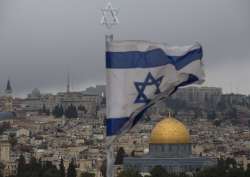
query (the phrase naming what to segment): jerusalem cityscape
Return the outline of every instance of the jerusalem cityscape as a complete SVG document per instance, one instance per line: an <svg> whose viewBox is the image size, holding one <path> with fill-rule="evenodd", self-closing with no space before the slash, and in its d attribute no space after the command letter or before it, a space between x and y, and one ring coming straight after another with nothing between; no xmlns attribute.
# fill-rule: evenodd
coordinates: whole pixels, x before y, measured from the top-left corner
<svg viewBox="0 0 250 177"><path fill-rule="evenodd" d="M250 74L249 70L250 44L250 2L246 0L239 2L235 0L209 1L188 0L188 2L171 0L146 2L142 1L86 1L72 0L71 2L56 0L48 1L16 0L12 2L5 0L0 0L0 173L0 177L250 177ZM164 42L178 44L172 47ZM101 23L97 22L101 15Z"/></svg>
<svg viewBox="0 0 250 177"><path fill-rule="evenodd" d="M71 91L65 87L65 92L60 92L56 94L42 94L39 89L35 88L24 99L11 97L12 89L11 82L8 80L5 91L5 95L1 97L1 119L0 123L1 127L1 161L4 165L3 171L5 176L17 175L18 166L18 159L22 156L28 164L35 158L38 163L50 163L59 169L62 158L66 170L73 159L74 160L76 173L79 174L86 172L99 176L103 176L103 163L105 151L104 141L105 135L105 85L98 85L94 87L90 87L83 91ZM122 137L115 145L116 152L121 154L115 166L117 174L123 170L124 166L130 163L131 158L145 156L149 151L150 136L151 130L157 122L169 112L173 113L175 118L182 121L186 126L190 133L193 155L206 158L211 158L212 164L217 158L234 159L237 166L245 169L249 168L250 158L250 148L249 144L250 138L250 97L242 94L223 94L222 88L210 87L187 87L180 90L165 102L153 107L149 111L145 120L130 132Z"/></svg>

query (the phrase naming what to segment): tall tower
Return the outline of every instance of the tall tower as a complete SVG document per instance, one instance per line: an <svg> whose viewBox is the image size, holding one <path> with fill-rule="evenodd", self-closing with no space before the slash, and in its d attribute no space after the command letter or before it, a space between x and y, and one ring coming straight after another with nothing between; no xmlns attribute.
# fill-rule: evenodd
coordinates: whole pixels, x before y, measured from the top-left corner
<svg viewBox="0 0 250 177"><path fill-rule="evenodd" d="M70 75L68 71L67 76L67 93L71 92L70 91Z"/></svg>
<svg viewBox="0 0 250 177"><path fill-rule="evenodd" d="M7 140L5 141L3 140L2 142L0 139L0 161L7 162L11 161L10 160L10 150L11 146L9 142Z"/></svg>
<svg viewBox="0 0 250 177"><path fill-rule="evenodd" d="M5 91L5 96L4 107L4 111L7 112L13 112L13 104L12 91L13 93L10 81L10 79L8 79L7 84Z"/></svg>

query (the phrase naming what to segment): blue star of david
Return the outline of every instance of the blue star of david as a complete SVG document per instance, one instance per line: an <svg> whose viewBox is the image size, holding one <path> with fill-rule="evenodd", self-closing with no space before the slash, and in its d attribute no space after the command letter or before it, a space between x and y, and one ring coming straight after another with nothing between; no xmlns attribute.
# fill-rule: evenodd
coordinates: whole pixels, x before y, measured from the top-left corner
<svg viewBox="0 0 250 177"><path fill-rule="evenodd" d="M151 100L144 94L144 90L145 90L147 86L151 86L154 85L156 89L155 90L154 94L159 94L161 92L159 87L161 83L164 76L158 77L160 78L155 79L151 73L152 72L149 72L146 77L144 81L145 82L134 82L135 87L138 92L138 95L135 100L134 103L147 103Z"/></svg>

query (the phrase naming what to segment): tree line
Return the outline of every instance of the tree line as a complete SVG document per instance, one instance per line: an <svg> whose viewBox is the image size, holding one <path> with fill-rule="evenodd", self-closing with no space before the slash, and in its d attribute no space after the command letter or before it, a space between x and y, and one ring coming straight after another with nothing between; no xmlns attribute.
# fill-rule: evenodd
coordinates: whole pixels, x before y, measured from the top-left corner
<svg viewBox="0 0 250 177"><path fill-rule="evenodd" d="M52 113L53 116L57 118L60 118L64 116L67 118L76 118L78 117L78 113L79 111L84 113L85 114L87 113L87 109L82 105L79 105L77 108L75 105L71 104L65 108L60 104L61 105L57 104L53 109L52 112L47 108L45 104L44 103L42 107L39 111L38 110L39 114L44 114L49 116Z"/></svg>
<svg viewBox="0 0 250 177"><path fill-rule="evenodd" d="M246 170L244 170L242 166L239 164L237 164L236 160L231 158L224 159L220 158L218 161L217 166L208 168L198 171L194 172L192 176L195 177L250 177L250 164L248 164L248 166ZM147 177L189 177L191 176L185 173L170 173L167 171L161 166L155 166L150 172L150 173ZM135 169L131 168L123 171L118 174L118 177L142 177L142 175Z"/></svg>
<svg viewBox="0 0 250 177"><path fill-rule="evenodd" d="M57 118L60 118L64 116L67 118L77 118L78 116L78 111L84 112L85 114L87 113L87 109L83 106L81 105L77 107L75 105L71 104L69 106L65 108L61 105L56 105L52 111L52 115Z"/></svg>
<svg viewBox="0 0 250 177"><path fill-rule="evenodd" d="M49 161L45 161L37 160L36 158L32 157L29 163L26 163L26 161L23 155L21 155L18 160L17 173L16 175L10 177L77 177L76 164L74 159L72 159L67 170L65 170L64 161L62 158L59 165L59 168L58 168L50 162ZM88 172L84 172L79 176L84 177L94 177L94 174ZM1 173L0 176L1 177Z"/></svg>

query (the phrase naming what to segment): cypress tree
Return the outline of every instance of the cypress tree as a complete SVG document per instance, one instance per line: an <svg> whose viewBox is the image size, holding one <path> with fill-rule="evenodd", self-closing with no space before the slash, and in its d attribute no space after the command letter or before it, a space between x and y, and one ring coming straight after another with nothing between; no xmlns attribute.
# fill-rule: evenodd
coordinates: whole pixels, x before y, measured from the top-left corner
<svg viewBox="0 0 250 177"><path fill-rule="evenodd" d="M245 175L246 177L250 176L250 162L247 166L247 170L245 171Z"/></svg>
<svg viewBox="0 0 250 177"><path fill-rule="evenodd" d="M74 160L72 159L69 165L67 172L67 177L76 177L76 172Z"/></svg>
<svg viewBox="0 0 250 177"><path fill-rule="evenodd" d="M4 165L1 161L0 164L0 177L3 177L3 171L5 166Z"/></svg>
<svg viewBox="0 0 250 177"><path fill-rule="evenodd" d="M61 118L64 114L64 110L62 105L61 104L59 108L60 116Z"/></svg>
<svg viewBox="0 0 250 177"><path fill-rule="evenodd" d="M76 106L73 106L73 117L76 118L78 117L78 112Z"/></svg>
<svg viewBox="0 0 250 177"><path fill-rule="evenodd" d="M65 177L65 171L64 162L62 158L61 157L60 167L59 172L60 170L60 177Z"/></svg>
<svg viewBox="0 0 250 177"><path fill-rule="evenodd" d="M56 105L53 110L52 113L54 117L59 117L59 112L58 105Z"/></svg>
<svg viewBox="0 0 250 177"><path fill-rule="evenodd" d="M151 170L150 174L151 172L151 176L156 177L164 177L168 176L167 171L161 166L156 166Z"/></svg>
<svg viewBox="0 0 250 177"><path fill-rule="evenodd" d="M24 177L25 167L26 169L26 164L24 156L21 154L18 160L17 175L17 177Z"/></svg>
<svg viewBox="0 0 250 177"><path fill-rule="evenodd" d="M123 159L125 155L125 152L123 147L120 147L117 153L117 154L115 162L116 165L121 164L123 164Z"/></svg>

